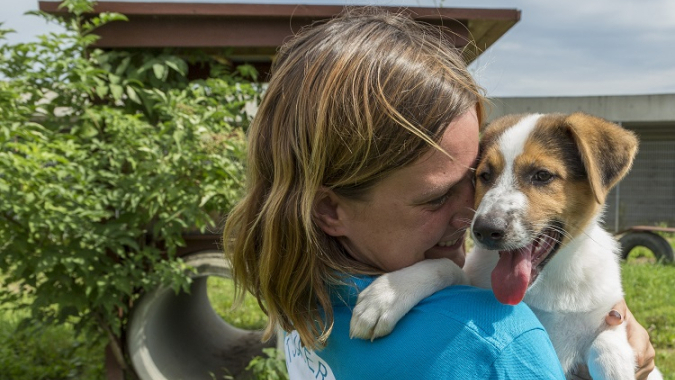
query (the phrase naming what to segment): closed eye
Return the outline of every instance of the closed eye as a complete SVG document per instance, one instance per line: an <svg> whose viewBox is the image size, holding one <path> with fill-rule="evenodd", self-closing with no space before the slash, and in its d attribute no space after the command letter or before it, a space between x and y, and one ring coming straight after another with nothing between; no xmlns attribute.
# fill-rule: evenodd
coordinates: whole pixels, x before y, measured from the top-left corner
<svg viewBox="0 0 675 380"><path fill-rule="evenodd" d="M438 207L442 206L448 200L450 196L450 191L441 196L426 203L431 206Z"/></svg>

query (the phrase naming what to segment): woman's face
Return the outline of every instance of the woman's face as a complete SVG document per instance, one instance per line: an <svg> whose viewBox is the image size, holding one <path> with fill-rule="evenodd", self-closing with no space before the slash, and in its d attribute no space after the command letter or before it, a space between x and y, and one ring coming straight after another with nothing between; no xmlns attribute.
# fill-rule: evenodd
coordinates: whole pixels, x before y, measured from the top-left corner
<svg viewBox="0 0 675 380"><path fill-rule="evenodd" d="M366 201L346 200L342 209L345 231L338 239L355 259L386 271L398 270L425 259L449 258L462 267L465 262L464 237L473 215L473 205L474 189L472 184L473 168L478 153L479 127L476 111L472 109L455 119L446 129L440 144L453 159L433 148L414 163L391 174L372 188Z"/></svg>

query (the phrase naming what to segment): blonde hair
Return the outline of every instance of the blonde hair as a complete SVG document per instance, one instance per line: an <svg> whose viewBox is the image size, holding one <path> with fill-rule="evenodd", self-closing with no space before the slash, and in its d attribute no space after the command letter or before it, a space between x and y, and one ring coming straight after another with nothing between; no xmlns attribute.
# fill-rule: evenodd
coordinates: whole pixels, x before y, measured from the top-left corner
<svg viewBox="0 0 675 380"><path fill-rule="evenodd" d="M344 197L363 199L371 187L390 173L413 162L430 149L436 148L445 128L451 120L475 106L481 116L483 99L480 90L466 69L459 53L445 38L441 28L423 25L404 15L384 13L375 9L348 12L325 23L308 28L282 47L275 62L270 82L258 111L249 130L247 181L247 194L230 214L225 226L224 239L239 300L246 289L255 295L269 317L265 338L271 337L277 325L287 331L297 330L305 346L314 348L325 342L332 328L333 316L328 286L338 283L343 273L374 274L380 272L351 258L337 240L325 234L313 221L312 211L319 189L327 188Z"/></svg>

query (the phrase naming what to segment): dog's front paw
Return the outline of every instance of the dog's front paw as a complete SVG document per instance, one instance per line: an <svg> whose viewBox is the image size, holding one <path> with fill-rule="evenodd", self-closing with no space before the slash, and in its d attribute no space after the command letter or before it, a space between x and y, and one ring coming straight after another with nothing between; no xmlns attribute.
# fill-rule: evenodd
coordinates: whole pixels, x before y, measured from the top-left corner
<svg viewBox="0 0 675 380"><path fill-rule="evenodd" d="M429 259L400 270L382 275L360 293L355 307L353 311L350 326L350 337L372 340L389 334L401 318L413 308L416 304L437 291L451 285L458 284L468 284L468 279L465 273L453 261L446 259Z"/></svg>
<svg viewBox="0 0 675 380"><path fill-rule="evenodd" d="M381 276L359 294L357 303L353 311L350 326L350 337L355 338L368 339L372 340L387 335L392 331L396 324L414 305L407 306L399 302L399 297L389 278L393 274L386 274Z"/></svg>

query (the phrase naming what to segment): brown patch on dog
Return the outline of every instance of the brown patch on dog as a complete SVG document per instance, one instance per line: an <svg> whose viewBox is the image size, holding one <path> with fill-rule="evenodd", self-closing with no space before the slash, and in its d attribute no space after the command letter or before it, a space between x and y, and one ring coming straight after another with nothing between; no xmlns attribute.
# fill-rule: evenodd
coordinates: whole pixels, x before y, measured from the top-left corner
<svg viewBox="0 0 675 380"><path fill-rule="evenodd" d="M600 210L601 205L596 202L592 191L587 181L571 181L566 183L565 191L568 195L566 201L565 212L561 215L561 219L570 238L579 235L590 223Z"/></svg>
<svg viewBox="0 0 675 380"><path fill-rule="evenodd" d="M536 225L538 221L550 221L552 216L560 214L564 209L564 182L561 177L567 176L567 170L562 160L557 156L556 152L549 149L546 144L542 144L531 138L525 143L523 153L514 161L515 178L517 185L527 197L529 206L529 221ZM545 171L554 175L548 184L539 184L532 180L537 173Z"/></svg>
<svg viewBox="0 0 675 380"><path fill-rule="evenodd" d="M492 144L484 150L481 151L481 158L475 172L475 200L474 207L477 209L482 199L486 193L504 171L505 163L504 157L499 149L497 144ZM491 180L487 183L485 183L478 177L486 172L490 174Z"/></svg>
<svg viewBox="0 0 675 380"><path fill-rule="evenodd" d="M576 113L567 117L565 121L576 143L587 172L592 191L598 203L602 205L609 190L624 177L631 167L638 148L638 140L634 133L624 129L617 125L603 119L581 113Z"/></svg>
<svg viewBox="0 0 675 380"><path fill-rule="evenodd" d="M539 231L548 226L554 221L560 222L567 233L563 236L562 243L565 244L571 237L576 236L590 223L600 206L596 202L589 184L585 177L577 175L581 162L579 157L576 163L568 159L569 152L564 144L551 146L550 141L544 142L534 138L530 138L525 145L524 153L516 161L516 178L519 187L529 200L528 214L527 218L533 229ZM543 184L537 183L531 179L541 170L553 174L550 182Z"/></svg>

